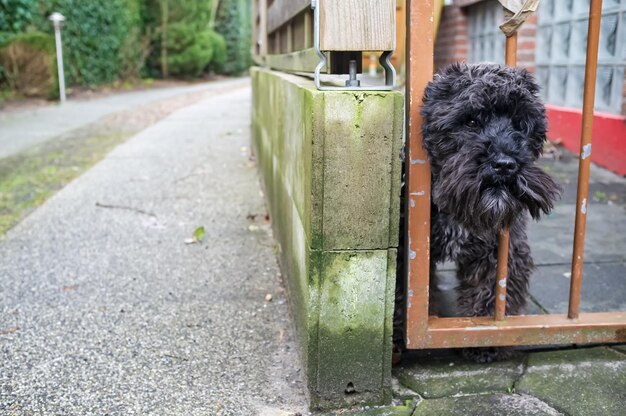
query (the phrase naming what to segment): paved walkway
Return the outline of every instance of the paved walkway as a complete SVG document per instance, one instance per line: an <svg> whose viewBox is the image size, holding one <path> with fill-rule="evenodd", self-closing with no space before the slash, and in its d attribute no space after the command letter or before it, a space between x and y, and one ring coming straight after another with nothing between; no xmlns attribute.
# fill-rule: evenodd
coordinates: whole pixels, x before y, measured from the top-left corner
<svg viewBox="0 0 626 416"><path fill-rule="evenodd" d="M263 220L264 205L253 164L248 161L250 90L247 86L205 100L177 112L134 137L50 199L0 240L0 414L5 415L152 415L229 415L284 414L277 409L298 411L306 408L285 294L281 286L269 226ZM185 244L200 225L207 230L200 244Z"/></svg>
<svg viewBox="0 0 626 416"><path fill-rule="evenodd" d="M240 79L208 82L197 85L119 93L103 98L74 100L70 99L63 105L55 105L14 112L0 112L0 158L10 156L35 145L57 137L69 131L89 124L107 115L127 110L154 102L188 94L214 90L229 85L235 85L247 82Z"/></svg>

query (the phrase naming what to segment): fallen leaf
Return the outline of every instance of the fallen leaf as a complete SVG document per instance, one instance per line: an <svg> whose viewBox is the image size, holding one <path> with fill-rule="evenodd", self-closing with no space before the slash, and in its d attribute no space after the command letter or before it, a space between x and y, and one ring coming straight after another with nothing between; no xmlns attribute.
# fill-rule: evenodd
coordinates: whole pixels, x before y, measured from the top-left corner
<svg viewBox="0 0 626 416"><path fill-rule="evenodd" d="M273 298L274 297L270 294L267 294L265 297L265 301L267 302L271 302Z"/></svg>
<svg viewBox="0 0 626 416"><path fill-rule="evenodd" d="M193 238L197 241L199 242L201 241L205 234L205 230L204 226L197 227L193 234Z"/></svg>

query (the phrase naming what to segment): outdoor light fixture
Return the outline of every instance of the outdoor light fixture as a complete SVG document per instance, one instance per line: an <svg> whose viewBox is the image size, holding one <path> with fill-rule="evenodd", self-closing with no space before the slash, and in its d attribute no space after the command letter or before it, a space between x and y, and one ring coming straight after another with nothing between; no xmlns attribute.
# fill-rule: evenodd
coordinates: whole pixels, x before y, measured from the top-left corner
<svg viewBox="0 0 626 416"><path fill-rule="evenodd" d="M51 20L54 26L55 34L56 51L58 71L59 88L60 96L60 100L63 104L66 100L64 76L63 60L62 51L61 34L61 30L62 22L66 19L63 15L57 12L53 12L49 17L49 20Z"/></svg>

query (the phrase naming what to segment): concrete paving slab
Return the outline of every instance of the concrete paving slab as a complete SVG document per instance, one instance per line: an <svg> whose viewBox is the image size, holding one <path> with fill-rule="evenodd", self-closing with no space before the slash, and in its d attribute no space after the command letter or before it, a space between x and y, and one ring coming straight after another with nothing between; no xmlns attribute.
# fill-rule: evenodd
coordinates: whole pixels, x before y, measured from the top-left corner
<svg viewBox="0 0 626 416"><path fill-rule="evenodd" d="M563 415L545 403L534 397L526 395L514 394L509 395L505 394L488 394L486 395L476 395L444 398L440 399L426 400L419 403L416 408L412 416L498 416L502 415L513 416L556 416Z"/></svg>
<svg viewBox="0 0 626 416"><path fill-rule="evenodd" d="M524 368L523 361L524 357L520 354L509 361L496 363L488 365L472 363L456 357L439 357L419 358L412 361L407 361L394 371L394 375L402 385L418 393L423 398L439 398L448 396L473 394L491 392L506 392L510 390L518 377L522 375Z"/></svg>
<svg viewBox="0 0 626 416"><path fill-rule="evenodd" d="M595 312L626 311L626 263L584 263L583 268L583 277L581 291L581 302L580 307L582 312ZM549 266L540 266L531 281L530 290L532 295L540 305L551 313L566 313L568 308L571 268L569 264Z"/></svg>
<svg viewBox="0 0 626 416"><path fill-rule="evenodd" d="M556 409L566 414L574 416L599 415L620 415L624 413L624 403L626 403L626 355L605 347L596 348L530 353L527 369L515 387L516 392L532 395L544 401Z"/></svg>
<svg viewBox="0 0 626 416"><path fill-rule="evenodd" d="M626 261L626 179L595 165L591 165L589 196L587 203L587 228L585 251L585 262ZM543 168L557 179L564 189L562 197L551 214L537 222L532 222L529 231L531 246L536 264L541 265L567 264L571 262L575 215L578 168L578 158L564 149L559 149L561 156L559 160L542 159L540 163Z"/></svg>
<svg viewBox="0 0 626 416"><path fill-rule="evenodd" d="M202 101L177 112L118 147L108 157L70 184L10 231L0 243L0 375L0 415L42 414L247 415L305 411L306 402L285 294L281 286L269 225L251 224L246 215L266 212L254 168L248 161L250 90L246 88ZM207 230L201 244L184 244L199 225ZM273 296L271 303L265 300L267 293Z"/></svg>

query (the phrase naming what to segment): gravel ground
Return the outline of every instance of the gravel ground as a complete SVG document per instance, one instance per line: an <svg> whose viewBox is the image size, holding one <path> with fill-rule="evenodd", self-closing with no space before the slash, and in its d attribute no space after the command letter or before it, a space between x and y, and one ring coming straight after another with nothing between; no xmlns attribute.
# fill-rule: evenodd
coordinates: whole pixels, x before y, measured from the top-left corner
<svg viewBox="0 0 626 416"><path fill-rule="evenodd" d="M117 148L101 162L67 186L8 233L0 245L0 414L7 415L106 415L220 415L293 414L306 408L301 374L292 333L292 325L275 258L269 224L263 219L264 207L254 164L248 160L250 89L246 87L209 98L181 110L155 124ZM206 228L201 243L186 244L198 226Z"/></svg>

